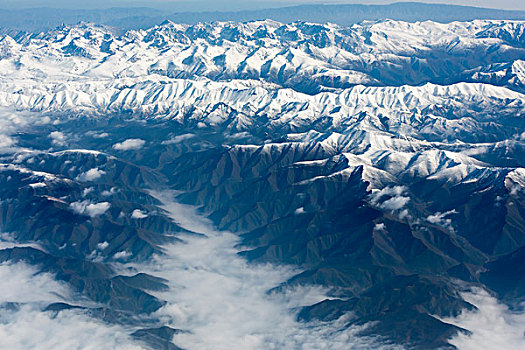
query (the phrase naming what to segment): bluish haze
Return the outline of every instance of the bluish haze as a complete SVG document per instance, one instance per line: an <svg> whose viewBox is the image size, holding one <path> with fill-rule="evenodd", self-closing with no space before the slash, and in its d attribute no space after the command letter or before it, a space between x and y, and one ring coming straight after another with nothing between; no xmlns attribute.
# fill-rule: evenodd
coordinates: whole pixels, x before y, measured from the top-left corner
<svg viewBox="0 0 525 350"><path fill-rule="evenodd" d="M321 3L373 4L387 4L395 2L410 2L408 1L392 1L370 0L348 1L320 1L310 0L299 1L287 0L257 1L253 0L241 1L233 1L229 0L215 1L206 0L196 1L161 0L155 1L131 0L92 0L88 1L84 0L75 1L63 0L2 0L0 3L0 8L11 8L40 7L44 6L66 8L103 8L117 6L125 7L132 6L143 6L159 8L166 8L171 10L184 11L215 10L227 10L225 11L248 9L294 5L301 4ZM417 2L430 3L455 4L460 5L519 10L525 10L525 2L520 0L502 0L498 1L492 0L421 0Z"/></svg>

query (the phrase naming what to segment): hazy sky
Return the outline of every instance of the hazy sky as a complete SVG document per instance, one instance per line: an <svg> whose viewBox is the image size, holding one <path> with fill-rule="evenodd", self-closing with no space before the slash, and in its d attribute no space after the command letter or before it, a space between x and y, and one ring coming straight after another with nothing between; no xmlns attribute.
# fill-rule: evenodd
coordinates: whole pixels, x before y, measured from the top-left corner
<svg viewBox="0 0 525 350"><path fill-rule="evenodd" d="M311 0L216 0L197 0L193 1L183 0L155 0L151 1L143 0L0 0L0 8L43 7L43 6L69 8L100 8L116 6L141 6L167 8L177 11L192 10L223 10L227 11L244 9L268 7L274 7L306 3L350 3L373 4L381 4L404 1L405 0L350 0L346 1L336 0L325 0L321 1ZM525 10L525 0L419 0L419 2L457 4L484 7Z"/></svg>

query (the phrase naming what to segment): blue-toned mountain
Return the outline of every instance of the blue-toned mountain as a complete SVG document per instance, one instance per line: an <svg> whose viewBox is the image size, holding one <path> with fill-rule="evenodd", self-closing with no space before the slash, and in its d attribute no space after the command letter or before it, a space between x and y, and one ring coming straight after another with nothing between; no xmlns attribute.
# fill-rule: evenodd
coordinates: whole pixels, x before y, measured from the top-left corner
<svg viewBox="0 0 525 350"><path fill-rule="evenodd" d="M71 314L103 321L135 342L155 348L226 348L240 342L248 349L327 348L466 348L465 342L475 341L480 328L464 315L483 313L488 299L493 310L520 309L524 277L520 262L525 244L525 22L497 20L443 23L429 21L412 23L388 20L346 26L300 22L285 24L268 20L241 23L224 22L190 25L167 22L146 30L132 30L120 35L107 27L85 23L35 34L4 36L0 41L0 229L10 234L0 236L2 268L25 262L71 289L70 295L56 292L30 309L61 318ZM1 304L17 316L25 312L27 302L12 299ZM503 322L513 337L507 344L522 344L523 331L513 332L517 321ZM464 293L470 290L479 291L475 299Z"/></svg>

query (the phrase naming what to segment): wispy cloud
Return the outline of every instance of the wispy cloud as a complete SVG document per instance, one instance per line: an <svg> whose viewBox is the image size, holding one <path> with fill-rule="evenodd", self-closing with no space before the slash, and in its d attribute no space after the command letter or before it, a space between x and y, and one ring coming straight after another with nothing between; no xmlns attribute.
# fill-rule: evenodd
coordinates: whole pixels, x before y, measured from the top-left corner
<svg viewBox="0 0 525 350"><path fill-rule="evenodd" d="M47 124L50 122L49 118L41 116L41 114L24 111L14 111L8 108L0 107L0 153L11 153L17 150L17 140L13 136L13 135L29 126L37 126Z"/></svg>
<svg viewBox="0 0 525 350"><path fill-rule="evenodd" d="M237 254L238 250L234 248L239 241L239 237L231 233L215 230L210 222L197 215L194 208L174 202L170 193L152 193L160 200L170 217L181 226L200 235L180 235L184 242L166 246L164 255L155 256L150 265L126 264L120 267L126 271L142 271L167 279L170 286L170 291L156 293L160 298L167 301L166 305L158 311L157 315L166 325L191 331L175 335L174 342L179 346L190 349L231 349L233 343L238 350L279 349L369 349L393 348L373 338L359 336L360 327L347 327L350 314L335 322L321 322L301 323L296 320L296 314L301 306L311 305L326 298L326 290L318 286L299 286L281 293L267 293L271 289L279 285L300 271L292 267L267 264L251 264Z"/></svg>
<svg viewBox="0 0 525 350"><path fill-rule="evenodd" d="M101 170L97 168L93 168L77 176L77 180L82 181L88 182L90 181L94 181L105 175L105 171Z"/></svg>
<svg viewBox="0 0 525 350"><path fill-rule="evenodd" d="M139 209L135 209L132 213L131 217L134 219L143 219L149 216L148 215L146 212L145 212Z"/></svg>
<svg viewBox="0 0 525 350"><path fill-rule="evenodd" d="M50 133L49 136L52 140L52 144L58 146L62 146L66 145L67 141L67 138L65 134L59 131L54 131Z"/></svg>
<svg viewBox="0 0 525 350"><path fill-rule="evenodd" d="M140 149L145 145L145 141L141 139L128 139L124 141L119 143L114 144L113 147L116 150L124 151L131 150L136 150Z"/></svg>
<svg viewBox="0 0 525 350"><path fill-rule="evenodd" d="M50 349L62 350L77 349L101 349L136 350L144 348L132 341L125 330L117 326L111 326L90 317L79 310L65 310L58 313L41 311L50 303L69 301L75 296L65 284L55 280L53 275L46 273L39 273L36 268L23 263L1 263L0 268L0 278L2 282L0 286L0 336L2 348L15 350L20 349L45 350ZM5 305L14 305L9 307Z"/></svg>
<svg viewBox="0 0 525 350"><path fill-rule="evenodd" d="M186 140L188 140L195 137L196 136L195 134L187 133L188 134L184 134L175 136L168 140L162 141L161 144L165 145L176 144Z"/></svg>
<svg viewBox="0 0 525 350"><path fill-rule="evenodd" d="M444 319L443 321L465 329L471 332L471 334L460 333L449 341L461 350L492 350L496 349L515 350L525 349L525 311L516 312L512 311L505 305L500 302L486 291L480 288L474 288L469 292L461 295L464 299L477 307L477 310L471 311L464 311L458 317Z"/></svg>
<svg viewBox="0 0 525 350"><path fill-rule="evenodd" d="M93 217L99 216L103 214L110 208L110 204L108 202L94 203L88 200L74 202L70 204L71 209L75 212L82 215L87 215Z"/></svg>
<svg viewBox="0 0 525 350"><path fill-rule="evenodd" d="M8 233L4 233L0 232L0 250L3 249L7 249L17 247L30 247L42 250L44 249L36 242L32 242L18 243L12 235Z"/></svg>
<svg viewBox="0 0 525 350"><path fill-rule="evenodd" d="M427 219L429 222L443 227L448 229L452 231L454 230L452 226L452 219L448 218L447 217L454 214L458 214L456 210L451 210L446 212L440 213L442 212L437 212L428 216Z"/></svg>
<svg viewBox="0 0 525 350"><path fill-rule="evenodd" d="M407 194L408 189L404 186L396 186L392 187L386 187L380 190L376 189L370 194L369 199L371 204L379 209L395 214L401 219L407 218L411 218L409 214L408 209L402 209L410 202L410 198Z"/></svg>

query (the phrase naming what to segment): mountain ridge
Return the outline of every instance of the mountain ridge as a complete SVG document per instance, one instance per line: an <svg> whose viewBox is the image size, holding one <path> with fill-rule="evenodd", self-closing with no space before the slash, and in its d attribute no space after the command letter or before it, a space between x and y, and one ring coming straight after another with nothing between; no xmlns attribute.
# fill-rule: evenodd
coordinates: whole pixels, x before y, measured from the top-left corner
<svg viewBox="0 0 525 350"><path fill-rule="evenodd" d="M481 20L445 23L383 20L345 26L303 22L283 23L267 20L241 23L219 22L188 25L167 21L151 28L120 33L99 24L85 23L33 34L21 33L0 38L0 229L11 234L0 236L0 260L9 264L25 263L55 277L83 298L63 297L42 304L41 312L65 317L71 311L106 322L154 348L160 345L175 349L187 343L199 349L217 341L213 325L227 326L231 339L245 339L266 330L253 348L307 346L288 332L316 332L307 345L347 349L349 341L365 348L454 349L461 339L472 339L480 330L463 316L485 310L486 302L470 302L465 292L480 290L497 305L520 305L523 300L523 268L508 268L519 261L525 246L525 160L524 21ZM235 326L236 296L242 298L241 322L266 313L266 305L278 311L286 333L276 333L272 316L248 328ZM208 299L219 304L226 300L228 320ZM254 290L258 299L254 306L249 297ZM521 328L514 339L524 341ZM209 220L203 224L195 212Z"/></svg>

